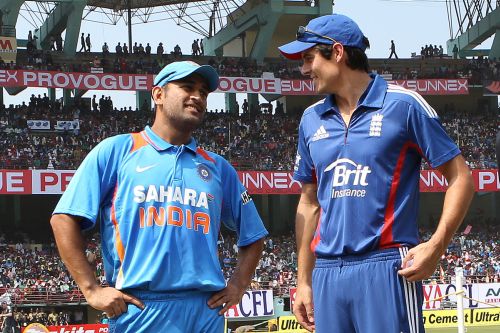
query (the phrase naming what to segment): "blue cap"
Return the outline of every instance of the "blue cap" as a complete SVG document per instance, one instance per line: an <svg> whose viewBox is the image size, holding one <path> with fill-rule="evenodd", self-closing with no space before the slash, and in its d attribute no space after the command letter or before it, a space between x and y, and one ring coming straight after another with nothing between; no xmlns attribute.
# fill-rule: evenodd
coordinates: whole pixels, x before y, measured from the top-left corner
<svg viewBox="0 0 500 333"><path fill-rule="evenodd" d="M296 60L301 59L301 53L306 50L313 47L318 44L333 44L332 39L345 46L358 48L364 51L367 47L363 41L364 35L357 24L347 16L339 14L332 14L319 17L314 19L309 22L304 33L297 36L297 40L281 46L279 48L280 51L286 58Z"/></svg>
<svg viewBox="0 0 500 333"><path fill-rule="evenodd" d="M200 65L192 61L179 61L171 63L166 66L155 76L154 81L154 86L163 86L170 82L180 80L189 76L196 73L200 75L207 81L210 92L214 91L218 88L219 80L219 75L213 67L209 65Z"/></svg>

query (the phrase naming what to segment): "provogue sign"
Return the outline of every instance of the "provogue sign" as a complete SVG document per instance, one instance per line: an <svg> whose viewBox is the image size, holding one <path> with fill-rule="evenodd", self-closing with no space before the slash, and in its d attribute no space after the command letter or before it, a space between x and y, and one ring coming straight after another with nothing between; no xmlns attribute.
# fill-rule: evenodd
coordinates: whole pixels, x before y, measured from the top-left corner
<svg viewBox="0 0 500 333"><path fill-rule="evenodd" d="M152 88L154 75L149 74L139 75L110 73L104 74L90 73L17 70L0 70L0 86L9 87L21 86L32 87L61 88L89 90L148 90ZM316 95L313 80L294 80L274 78L228 77L220 77L219 88L215 92L224 93L248 93L290 95ZM423 95L451 95L468 94L468 81L464 79L425 79L423 80L397 80L389 82L418 92ZM6 42L0 45L11 45Z"/></svg>
<svg viewBox="0 0 500 333"><path fill-rule="evenodd" d="M272 290L252 290L244 293L240 303L229 308L225 315L226 318L243 318L274 316L273 294Z"/></svg>
<svg viewBox="0 0 500 333"><path fill-rule="evenodd" d="M7 87L25 86L30 87L59 88L89 90L150 90L153 83L153 75L115 74L98 74L71 72L39 71L19 70L0 70L0 86Z"/></svg>
<svg viewBox="0 0 500 333"><path fill-rule="evenodd" d="M63 193L72 177L75 172L74 170L0 170L0 194L59 194ZM291 172L275 171L239 171L238 174L240 179L250 194L300 194L301 190L301 184L293 179ZM477 192L491 192L500 190L500 184L497 170L473 170L472 173ZM444 177L435 171L429 170L422 170L420 178L420 192L442 192L446 191L448 185Z"/></svg>

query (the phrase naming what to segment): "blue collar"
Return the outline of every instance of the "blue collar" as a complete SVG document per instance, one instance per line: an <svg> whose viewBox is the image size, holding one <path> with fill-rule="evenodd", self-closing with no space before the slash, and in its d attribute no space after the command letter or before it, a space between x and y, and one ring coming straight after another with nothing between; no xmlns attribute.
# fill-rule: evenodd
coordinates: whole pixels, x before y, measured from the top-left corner
<svg viewBox="0 0 500 333"><path fill-rule="evenodd" d="M388 85L386 81L379 75L370 73L372 74L369 74L372 79L368 85L365 91L360 98L358 105L358 107L371 108L382 108L385 98L387 90ZM335 99L335 95L328 95L325 99L323 107L317 109L318 114L321 116L332 110L338 111Z"/></svg>
<svg viewBox="0 0 500 333"><path fill-rule="evenodd" d="M154 148L158 151L166 150L176 146L166 141L159 136L152 130L150 126L146 126L142 134L147 142ZM189 144L183 145L194 153L196 153L197 148L197 144L195 139L191 137Z"/></svg>

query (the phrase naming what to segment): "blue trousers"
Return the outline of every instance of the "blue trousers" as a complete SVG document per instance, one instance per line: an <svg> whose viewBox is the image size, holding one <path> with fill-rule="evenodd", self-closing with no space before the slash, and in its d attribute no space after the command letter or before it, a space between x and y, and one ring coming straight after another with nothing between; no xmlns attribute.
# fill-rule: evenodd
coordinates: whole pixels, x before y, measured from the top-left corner
<svg viewBox="0 0 500 333"><path fill-rule="evenodd" d="M333 258L318 258L313 273L313 295L315 315L316 333L424 333L422 314L423 291L421 283L410 282L397 274L403 258L407 252L407 247L381 250L361 255L356 255Z"/></svg>
<svg viewBox="0 0 500 333"><path fill-rule="evenodd" d="M126 312L115 318L110 318L108 333L157 333L161 332L170 333L223 333L224 329L224 317L218 314L222 307L215 309L210 309L206 303L214 292L179 292L163 293L133 290L125 290L124 292L131 294L140 299L146 305L143 310L132 304L128 304L127 312Z"/></svg>

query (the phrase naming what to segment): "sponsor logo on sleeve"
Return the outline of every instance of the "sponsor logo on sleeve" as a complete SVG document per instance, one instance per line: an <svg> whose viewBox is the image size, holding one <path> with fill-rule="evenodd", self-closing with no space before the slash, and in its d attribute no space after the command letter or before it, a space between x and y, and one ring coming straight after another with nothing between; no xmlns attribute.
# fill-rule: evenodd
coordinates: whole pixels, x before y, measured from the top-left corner
<svg viewBox="0 0 500 333"><path fill-rule="evenodd" d="M249 191L243 191L245 192L241 193L241 197L243 204L244 205L250 202L251 200L252 202L252 199L248 192Z"/></svg>

